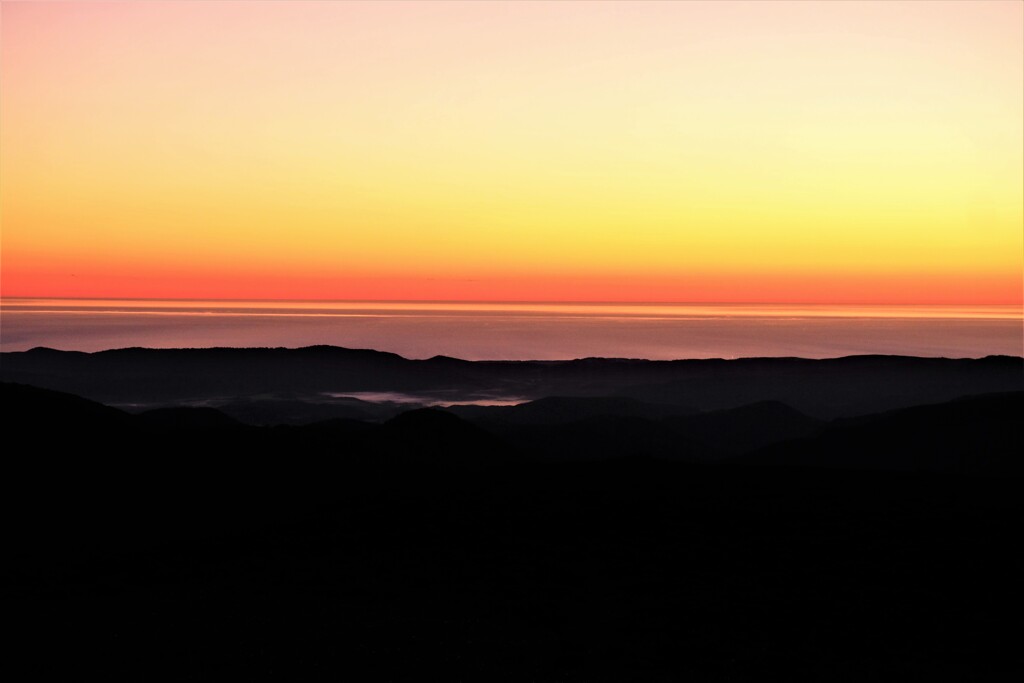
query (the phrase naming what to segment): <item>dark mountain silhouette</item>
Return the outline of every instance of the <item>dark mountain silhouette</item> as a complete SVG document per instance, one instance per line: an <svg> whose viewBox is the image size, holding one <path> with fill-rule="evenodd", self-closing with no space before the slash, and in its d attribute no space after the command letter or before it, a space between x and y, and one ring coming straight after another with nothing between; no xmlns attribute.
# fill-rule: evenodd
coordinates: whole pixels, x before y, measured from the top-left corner
<svg viewBox="0 0 1024 683"><path fill-rule="evenodd" d="M188 403L227 408L236 419L258 424L310 422L335 417L385 419L395 413L332 398L328 394L388 392L450 397L452 402L483 396L537 399L554 396L599 397L619 396L645 403L676 406L681 411L727 409L763 401L778 401L819 420L854 416L978 394L1022 390L1024 363L1021 358L995 356L979 359L912 358L893 356L861 356L824 360L785 358L661 361L609 359L521 362L490 361L470 362L443 357L412 361L390 353L321 346L296 349L125 349L86 354L42 349L0 354L0 379L74 393L110 404L155 407Z"/></svg>
<svg viewBox="0 0 1024 683"><path fill-rule="evenodd" d="M1015 680L1023 672L1016 656L1022 563L1016 548L1024 517L1020 494L1020 392L992 394L824 422L774 402L683 415L636 400L540 401L505 412L412 410L382 422L335 419L307 425L250 426L208 408L129 413L66 394L5 382L0 387L8 445L5 461L5 612L15 628L7 664L41 678L137 679L142 671L179 679L257 678L386 680L613 681ZM1016 365L992 360L936 366L945 383L962 370L969 393ZM570 370L602 387L619 362L582 361ZM67 379L64 354L51 355L55 369L40 374ZM528 363L522 376L551 370ZM190 391L206 380L183 379Z"/></svg>
<svg viewBox="0 0 1024 683"><path fill-rule="evenodd" d="M778 401L763 401L730 409L711 411L695 415L666 418L662 423L674 432L712 448L725 455L745 453L771 444L815 435L822 431L825 423L809 417Z"/></svg>
<svg viewBox="0 0 1024 683"><path fill-rule="evenodd" d="M59 426L62 434L70 430L78 432L84 431L100 433L107 433L135 424L130 416L122 411L71 394L43 389L32 386L2 382L0 386L5 423L13 427L25 424L42 427L40 423L44 420L54 426ZM52 435L52 429L41 429L37 437Z"/></svg>
<svg viewBox="0 0 1024 683"><path fill-rule="evenodd" d="M705 409L728 408L761 401L778 401L818 419L855 416L927 403L951 400L965 395L1024 389L1024 362L1021 358L994 356L975 360L884 356L854 356L820 361L797 359L746 359L738 361L706 361L687 377L631 386L617 393L643 400L697 406Z"/></svg>
<svg viewBox="0 0 1024 683"><path fill-rule="evenodd" d="M799 442L778 444L750 456L744 461L761 465L929 471L951 471L959 474L1024 475L1024 432L1020 421L1024 413L1024 391L966 398L942 404L921 406L848 420L837 420L819 436Z"/></svg>
<svg viewBox="0 0 1024 683"><path fill-rule="evenodd" d="M294 349L154 349L132 348L86 354L39 348L24 352L3 354L1 378L71 391L99 399L118 402L134 400L183 399L212 396L248 396L286 391L312 393L336 390L366 391L395 389L408 390L454 383L471 384L471 378L453 377L449 365L438 366L424 361L410 361L391 353L324 346Z"/></svg>

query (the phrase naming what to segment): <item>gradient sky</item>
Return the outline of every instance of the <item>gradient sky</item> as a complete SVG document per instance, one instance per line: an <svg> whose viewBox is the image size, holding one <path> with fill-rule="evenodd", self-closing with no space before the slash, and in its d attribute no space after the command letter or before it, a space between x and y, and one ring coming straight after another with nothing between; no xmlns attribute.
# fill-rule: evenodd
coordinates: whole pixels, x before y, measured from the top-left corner
<svg viewBox="0 0 1024 683"><path fill-rule="evenodd" d="M3 3L0 120L3 296L238 298L971 303L1021 303L1024 254L1024 2L351 3L287 2Z"/></svg>

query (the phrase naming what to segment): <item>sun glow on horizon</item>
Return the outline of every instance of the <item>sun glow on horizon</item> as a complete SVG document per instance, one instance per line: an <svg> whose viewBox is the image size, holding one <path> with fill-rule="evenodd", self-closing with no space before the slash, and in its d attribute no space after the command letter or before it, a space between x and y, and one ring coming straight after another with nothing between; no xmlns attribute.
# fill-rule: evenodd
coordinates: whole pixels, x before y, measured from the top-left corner
<svg viewBox="0 0 1024 683"><path fill-rule="evenodd" d="M1021 304L1024 269L1024 2L684 2L680 3L216 2L3 3L0 156L2 239L0 281L3 297L249 299Z"/></svg>

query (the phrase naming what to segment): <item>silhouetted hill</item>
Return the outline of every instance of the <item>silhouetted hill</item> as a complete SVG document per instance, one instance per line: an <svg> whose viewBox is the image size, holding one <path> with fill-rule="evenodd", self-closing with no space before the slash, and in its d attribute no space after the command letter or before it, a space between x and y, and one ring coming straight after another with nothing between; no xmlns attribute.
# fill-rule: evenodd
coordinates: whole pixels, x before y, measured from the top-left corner
<svg viewBox="0 0 1024 683"><path fill-rule="evenodd" d="M825 423L809 417L778 401L764 401L736 408L713 411L694 415L666 418L662 423L676 433L703 444L724 454L734 454L745 453L774 443L816 435L824 429Z"/></svg>
<svg viewBox="0 0 1024 683"><path fill-rule="evenodd" d="M745 359L734 361L698 361L687 377L625 387L618 393L643 400L697 406L703 409L729 408L761 401L778 401L819 419L858 415L911 406L923 403L950 400L966 395L1021 390L1024 386L1024 361L1020 358L993 356L975 360L884 356L854 356L820 361L800 359Z"/></svg>
<svg viewBox="0 0 1024 683"><path fill-rule="evenodd" d="M117 409L70 394L16 383L0 382L0 403L3 407L5 427L9 429L26 428L37 429L36 438L50 434L52 427L58 427L63 434L70 430L77 431L104 432L125 428L133 423L131 416Z"/></svg>
<svg viewBox="0 0 1024 683"><path fill-rule="evenodd" d="M447 380L449 371L388 353L326 346L315 346L296 349L152 349L132 348L86 354L40 349L3 355L2 378L9 381L17 377L37 385L52 386L115 402L132 399L193 399L205 396L244 396L285 391L313 393L338 389L364 390L430 387Z"/></svg>
<svg viewBox="0 0 1024 683"><path fill-rule="evenodd" d="M470 362L443 357L412 361L393 354L322 346L294 349L123 349L89 354L42 349L0 354L0 379L64 391L118 405L162 406L179 404L230 405L229 413L241 420L260 424L308 422L336 417L384 419L390 415L357 415L358 403L340 403L330 395L365 392L402 392L415 396L446 396L453 402L482 396L536 399L555 396L600 397L617 396L646 403L677 406L679 410L718 410L765 401L780 401L816 419L858 415L947 400L967 395L1022 390L1024 384L1023 359L998 356L979 359L914 358L891 356L861 356L824 360L786 358L662 361L609 359L521 362L492 361Z"/></svg>
<svg viewBox="0 0 1024 683"><path fill-rule="evenodd" d="M208 410L179 410L133 415L68 395L21 385L2 384L7 442L27 446L6 451L5 614L16 627L8 642L8 666L42 679L138 680L140 670L178 679L288 679L619 681L1016 680L1021 672L1014 624L1021 613L1017 543L1024 519L1019 487L1021 393L983 396L822 424L783 405L768 403L682 416L607 415L614 406L636 411L636 401L597 402L597 414L572 401L537 402L564 410L560 421L494 422L496 432L441 410L413 410L381 423L335 420L302 426L246 427ZM806 433L725 465L695 465L684 459L714 460L755 443ZM909 467L892 472L894 454Z"/></svg>
<svg viewBox="0 0 1024 683"><path fill-rule="evenodd" d="M839 420L830 425L820 436L794 443L779 444L751 456L745 461L762 465L849 468L883 470L949 471L961 474L1024 475L1024 432L1020 420L1024 413L1024 391L966 398L942 404L921 406L848 420Z"/></svg>

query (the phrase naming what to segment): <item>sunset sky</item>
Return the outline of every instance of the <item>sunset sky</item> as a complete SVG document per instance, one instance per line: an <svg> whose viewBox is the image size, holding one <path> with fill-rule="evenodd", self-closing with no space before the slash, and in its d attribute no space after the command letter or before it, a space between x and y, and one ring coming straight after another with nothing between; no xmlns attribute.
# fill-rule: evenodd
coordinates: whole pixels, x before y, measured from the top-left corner
<svg viewBox="0 0 1024 683"><path fill-rule="evenodd" d="M0 188L3 296L203 298L1020 304L1024 263L1024 2L962 2L348 3L260 2L2 3L2 98L0 102Z"/></svg>

